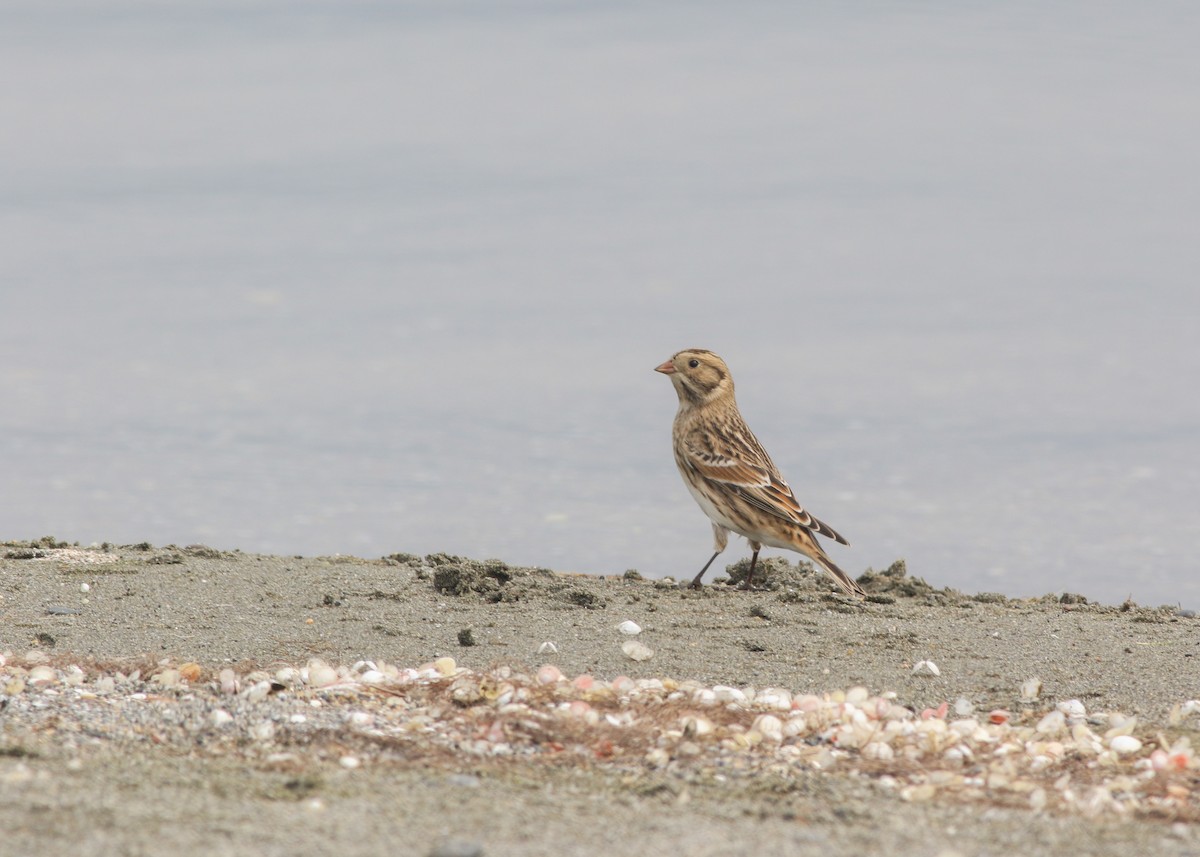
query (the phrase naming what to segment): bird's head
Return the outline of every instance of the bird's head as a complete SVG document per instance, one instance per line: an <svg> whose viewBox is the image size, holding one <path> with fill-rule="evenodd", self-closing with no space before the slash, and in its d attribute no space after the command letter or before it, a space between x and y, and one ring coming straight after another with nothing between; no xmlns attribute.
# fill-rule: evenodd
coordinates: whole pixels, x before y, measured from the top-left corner
<svg viewBox="0 0 1200 857"><path fill-rule="evenodd" d="M733 382L728 368L723 360L713 352L702 349L685 349L677 353L654 370L669 376L676 389L681 404L692 406L708 403L733 394Z"/></svg>

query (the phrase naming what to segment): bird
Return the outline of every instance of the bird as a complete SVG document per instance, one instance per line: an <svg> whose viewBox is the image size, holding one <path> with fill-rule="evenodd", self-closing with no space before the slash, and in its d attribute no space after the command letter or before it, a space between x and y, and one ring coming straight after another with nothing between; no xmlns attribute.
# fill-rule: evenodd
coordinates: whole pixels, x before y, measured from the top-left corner
<svg viewBox="0 0 1200 857"><path fill-rule="evenodd" d="M816 533L848 546L847 540L825 523L808 513L798 502L792 490L741 415L734 394L734 382L724 359L707 349L691 348L680 351L654 369L668 376L678 395L679 405L672 428L674 456L683 481L713 525L714 553L690 584L698 590L705 572L727 545L730 531L747 538L753 553L744 586L749 590L759 553L763 545L797 551L820 565L847 593L861 597L867 593L829 558L816 539Z"/></svg>

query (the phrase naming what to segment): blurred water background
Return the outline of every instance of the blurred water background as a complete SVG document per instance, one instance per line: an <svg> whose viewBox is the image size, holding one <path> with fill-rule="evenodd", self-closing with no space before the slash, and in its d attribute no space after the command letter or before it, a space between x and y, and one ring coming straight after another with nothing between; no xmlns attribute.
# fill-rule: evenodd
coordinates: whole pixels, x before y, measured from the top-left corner
<svg viewBox="0 0 1200 857"><path fill-rule="evenodd" d="M694 574L710 553L710 527L680 482L669 451L675 393L652 368L681 347L710 347L731 363L743 412L809 509L851 539L831 554L852 573L901 558L934 585L1023 596L1073 590L1103 601L1199 606L1200 356L1200 6L1184 3L447 2L62 2L0 4L0 537L190 544L288 554L452 552L589 573ZM737 539L722 561L749 554Z"/></svg>

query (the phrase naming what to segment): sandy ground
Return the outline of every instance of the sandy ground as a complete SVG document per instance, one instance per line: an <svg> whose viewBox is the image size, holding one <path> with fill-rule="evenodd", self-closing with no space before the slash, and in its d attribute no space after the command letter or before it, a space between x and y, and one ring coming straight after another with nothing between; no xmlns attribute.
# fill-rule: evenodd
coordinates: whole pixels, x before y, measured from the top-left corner
<svg viewBox="0 0 1200 857"><path fill-rule="evenodd" d="M540 855L669 853L707 855L906 853L916 855L1039 853L1200 855L1200 767L1178 772L1167 782L1175 803L1113 805L1086 812L1054 802L1035 812L1023 792L993 788L914 793L903 784L923 781L919 764L868 764L852 755L834 765L758 763L713 774L710 752L651 765L641 745L609 729L604 753L546 752L590 737L579 731L526 741L526 755L492 759L456 749L460 744L369 740L338 724L285 741L288 705L313 704L302 692L228 706L236 719L256 705L277 707L282 731L264 744L287 744L285 753L262 750L246 740L214 742L186 724L221 704L220 670L232 670L244 691L256 677L320 659L336 667L367 659L414 669L447 655L476 675L505 668L533 676L543 664L608 681L620 676L827 694L860 685L916 712L958 702L985 719L994 708L1033 723L1063 700L1078 699L1092 712L1133 714L1147 749L1188 737L1200 748L1200 715L1179 716L1179 704L1200 697L1200 619L1171 608L1090 605L1076 595L1024 601L935 590L895 569L863 578L872 598L854 603L799 567L773 562L768 588L750 593L717 583L695 593L658 580L580 577L449 557L298 558L143 545L84 550L49 541L0 545L0 725L0 854L289 854ZM61 683L21 686L35 664L83 669L85 690L103 676L140 671L109 695L79 697ZM195 681L156 693L149 674L191 662ZM617 624L635 621L652 658L630 660ZM328 700L314 716L389 702L361 697ZM1022 698L1022 686L1036 676L1042 687L1035 700ZM912 673L924 659L936 663L939 675ZM471 712L472 703L432 711Z"/></svg>

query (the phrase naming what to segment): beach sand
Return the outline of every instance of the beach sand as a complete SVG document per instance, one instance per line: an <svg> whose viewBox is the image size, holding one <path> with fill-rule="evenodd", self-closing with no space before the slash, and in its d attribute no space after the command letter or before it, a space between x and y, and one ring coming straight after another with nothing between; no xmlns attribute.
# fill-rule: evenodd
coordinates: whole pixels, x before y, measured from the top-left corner
<svg viewBox="0 0 1200 857"><path fill-rule="evenodd" d="M48 539L0 546L0 820L0 854L336 854L340 855L805 854L1200 854L1200 765L1178 754L1165 772L1152 769L1152 753L1199 742L1200 711L1181 705L1200 697L1200 618L1170 606L1098 605L1061 593L1027 601L938 590L897 567L862 579L871 596L862 603L838 595L821 575L773 558L767 590L747 592L716 582L697 592L630 574L600 579L439 555L382 558L261 556L201 547L73 546ZM948 762L941 745L919 757L869 758L812 730L792 740L756 742L769 687L790 691L778 713L855 689L850 695L911 709L910 721L975 719L986 726L994 710L1007 710L1014 739L1070 699L1083 704L1101 753L1080 753L1070 732L1036 736L1047 763L1013 763L982 753ZM1131 715L1141 748L1115 759L1105 735ZM531 715L499 708L490 687L524 687ZM697 704L697 693L715 688L753 689L744 705L727 689ZM631 660L626 643L641 643L652 655ZM338 680L319 687L318 670L340 670ZM716 728L712 735L694 734L698 717ZM595 688L569 683L581 673L596 678ZM617 630L624 620L641 626L635 637Z"/></svg>

